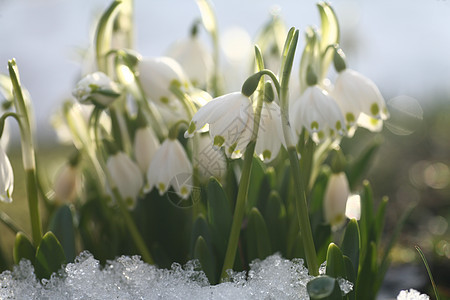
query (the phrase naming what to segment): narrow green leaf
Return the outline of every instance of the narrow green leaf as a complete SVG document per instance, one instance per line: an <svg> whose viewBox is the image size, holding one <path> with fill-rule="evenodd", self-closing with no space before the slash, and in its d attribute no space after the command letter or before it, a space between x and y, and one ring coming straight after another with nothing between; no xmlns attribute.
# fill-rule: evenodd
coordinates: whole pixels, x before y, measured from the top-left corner
<svg viewBox="0 0 450 300"><path fill-rule="evenodd" d="M359 223L361 243L361 254L363 258L373 238L372 234L372 230L374 215L373 211L374 207L373 200L373 195L371 187L368 181L364 181L363 185L364 185L363 193L361 195L361 217Z"/></svg>
<svg viewBox="0 0 450 300"><path fill-rule="evenodd" d="M266 209L264 213L264 218L268 226L268 231L271 243L272 250L275 252L281 252L282 256L286 256L286 238L287 226L286 211L284 206L277 192L273 191L270 195L267 202Z"/></svg>
<svg viewBox="0 0 450 300"><path fill-rule="evenodd" d="M324 276L320 276L313 279L307 283L307 290L311 300L335 300L342 299L341 292L339 285L336 279L325 275Z"/></svg>
<svg viewBox="0 0 450 300"><path fill-rule="evenodd" d="M27 259L34 263L35 258L36 250L31 242L26 235L22 232L18 232L15 238L15 242L13 251L13 255L14 263L18 264L22 258Z"/></svg>
<svg viewBox="0 0 450 300"><path fill-rule="evenodd" d="M362 264L358 273L356 287L356 299L361 300L373 300L375 296L375 285L378 268L377 265L377 251L375 243L371 242L367 250L367 252L362 262Z"/></svg>
<svg viewBox="0 0 450 300"><path fill-rule="evenodd" d="M343 256L342 252L336 244L332 243L331 242L328 248L327 257L326 275L336 278L346 278L346 274L345 269Z"/></svg>
<svg viewBox="0 0 450 300"><path fill-rule="evenodd" d="M215 14L211 2L207 0L197 0L196 2L199 8L201 15L203 24L205 28L210 34L214 34L215 35L217 31L217 26Z"/></svg>
<svg viewBox="0 0 450 300"><path fill-rule="evenodd" d="M60 242L63 249L68 262L73 262L75 258L76 254L75 245L75 233L72 213L70 209L67 205L63 205L56 210L52 217L50 221L49 227L49 231L53 232L57 238Z"/></svg>
<svg viewBox="0 0 450 300"><path fill-rule="evenodd" d="M384 250L379 267L378 277L375 286L376 290L378 290L382 283L382 281L390 263L389 256L391 250L398 238L405 223L417 205L417 203L411 203L405 210L400 217L399 221L398 221L390 238Z"/></svg>
<svg viewBox="0 0 450 300"><path fill-rule="evenodd" d="M356 273L355 269L351 260L348 256L344 255L343 257L344 261L344 265L346 274L346 279L353 283L353 289L346 295L349 300L354 300L356 295L355 291L356 277Z"/></svg>
<svg viewBox="0 0 450 300"><path fill-rule="evenodd" d="M216 247L220 261L224 258L232 223L232 214L226 194L221 185L215 178L211 178L207 187L207 199L208 221L211 226L213 243Z"/></svg>
<svg viewBox="0 0 450 300"><path fill-rule="evenodd" d="M113 31L113 23L114 19L119 11L118 8L122 1L115 1L111 3L111 4L101 17L97 28L95 42L96 40L96 57L99 70L107 74L108 74L108 68L106 59L106 55L110 49Z"/></svg>
<svg viewBox="0 0 450 300"><path fill-rule="evenodd" d="M217 279L218 275L216 267L215 260L213 254L211 250L208 246L205 240L202 236L199 236L195 244L194 257L199 260L203 270L208 278L210 284L215 284L219 281Z"/></svg>
<svg viewBox="0 0 450 300"><path fill-rule="evenodd" d="M371 144L366 147L358 157L347 165L346 172L349 184L351 190L355 190L357 187L361 179L371 164L370 162L374 157L378 149L382 143L382 139L377 137L372 140Z"/></svg>
<svg viewBox="0 0 450 300"><path fill-rule="evenodd" d="M61 269L62 265L66 263L66 259L64 254L64 250L56 237L52 232L47 232L43 237L37 249L35 260L35 271L38 278L49 278L53 273L58 271Z"/></svg>
<svg viewBox="0 0 450 300"><path fill-rule="evenodd" d="M246 233L247 241L248 256L248 260L251 261L257 258L262 259L272 254L271 246L267 227L265 222L261 214L257 208L253 208L250 212L248 220L248 225Z"/></svg>
<svg viewBox="0 0 450 300"><path fill-rule="evenodd" d="M207 222L205 218L202 214L198 215L198 216L194 222L191 233L190 250L190 257L194 257L194 252L196 243L199 236L202 236L204 240L208 241L208 243L211 243L212 239L210 229Z"/></svg>
<svg viewBox="0 0 450 300"><path fill-rule="evenodd" d="M249 187L248 191L248 195L246 203L246 211L249 212L252 208L257 206L258 200L259 195L263 180L265 176L265 167L259 158L253 157L252 167L251 171Z"/></svg>
<svg viewBox="0 0 450 300"><path fill-rule="evenodd" d="M374 223L375 229L375 240L377 245L379 245L381 240L381 236L383 231L384 226L385 218L386 207L388 202L388 198L387 197L383 197L380 204L379 205L375 219L375 225Z"/></svg>
<svg viewBox="0 0 450 300"><path fill-rule="evenodd" d="M354 218L346 226L342 242L341 247L343 254L349 258L352 264L355 271L357 272L359 267L360 245L360 235L358 223Z"/></svg>
<svg viewBox="0 0 450 300"><path fill-rule="evenodd" d="M339 44L340 36L339 24L335 13L331 6L325 2L318 2L317 6L319 10L321 21L321 28L320 51L324 56L322 60L321 70L321 74L317 74L322 78L326 76L327 72L332 60L333 56L333 52L329 51L325 54L324 52L327 47L334 44Z"/></svg>

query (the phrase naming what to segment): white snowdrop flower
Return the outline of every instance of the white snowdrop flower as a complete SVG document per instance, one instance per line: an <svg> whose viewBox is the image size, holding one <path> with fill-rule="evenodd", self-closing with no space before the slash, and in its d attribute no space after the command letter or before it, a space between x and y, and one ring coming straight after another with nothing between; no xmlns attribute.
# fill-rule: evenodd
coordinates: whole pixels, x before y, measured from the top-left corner
<svg viewBox="0 0 450 300"><path fill-rule="evenodd" d="M169 138L164 141L156 152L148 169L147 174L147 178L148 184L145 188L144 192L148 192L155 186L158 190L160 195L163 195L169 189L170 185L180 197L184 199L188 198L192 189L192 165L184 149L178 140Z"/></svg>
<svg viewBox="0 0 450 300"><path fill-rule="evenodd" d="M241 157L247 145L251 139L253 129L254 117L254 113L251 100L240 92L236 92L227 94L214 99L198 110L191 121L188 129L185 134L185 138L193 136L194 132L201 130L207 124L209 124L209 129L214 145L219 148L224 146L226 155L232 158L237 158Z"/></svg>
<svg viewBox="0 0 450 300"><path fill-rule="evenodd" d="M345 210L345 216L350 219L353 219L360 220L361 212L361 200L360 195L355 194L348 197Z"/></svg>
<svg viewBox="0 0 450 300"><path fill-rule="evenodd" d="M348 180L344 172L341 172L336 174L334 173L329 177L327 185L325 192L323 205L325 221L330 224L333 230L339 229L344 223L346 219L345 215L347 199L348 199L350 192Z"/></svg>
<svg viewBox="0 0 450 300"><path fill-rule="evenodd" d="M213 68L213 61L211 53L207 49L206 47L197 36L190 36L189 38L180 40L173 45L172 45L167 54L178 62L184 70L186 75L194 86L201 87L206 87Z"/></svg>
<svg viewBox="0 0 450 300"><path fill-rule="evenodd" d="M290 121L297 133L300 134L303 128L306 128L312 136L313 140L317 143L323 140L327 137L335 138L339 135L344 135L346 131L344 118L339 107L333 98L323 89L316 85L307 88L297 101L295 101L291 110L290 111Z"/></svg>
<svg viewBox="0 0 450 300"><path fill-rule="evenodd" d="M382 127L383 121L387 119L389 115L384 99L375 83L366 77L355 71L350 69L345 69L339 73L335 82L332 95L337 102L344 115L347 127L351 128L357 125L364 127L372 131L380 131Z"/></svg>
<svg viewBox="0 0 450 300"><path fill-rule="evenodd" d="M134 141L134 152L136 161L139 167L143 174L146 173L155 154L160 145L159 141L156 136L153 130L148 126L144 126L146 127L141 127L136 130Z"/></svg>
<svg viewBox="0 0 450 300"><path fill-rule="evenodd" d="M282 144L285 144L284 139L283 133L281 125L281 116L280 107L274 102L276 101L268 102L264 101L261 113L260 126L258 132L258 136L256 144L255 149L256 154L266 163L271 162L278 154L280 150Z"/></svg>
<svg viewBox="0 0 450 300"><path fill-rule="evenodd" d="M66 163L68 164L64 164L58 172L55 179L54 188L55 198L60 201L67 203L75 201L80 184L80 174L79 170L76 165L72 165L71 163Z"/></svg>
<svg viewBox="0 0 450 300"><path fill-rule="evenodd" d="M419 292L413 289L409 289L408 291L406 290L401 290L397 297L397 300L428 300L430 299L428 295L424 294L422 294Z"/></svg>
<svg viewBox="0 0 450 300"><path fill-rule="evenodd" d="M194 168L195 166L198 170L198 173L201 181L206 182L211 176L219 180L224 179L226 172L226 159L222 151L213 146L212 140L209 134L200 134L198 140L197 138L198 143L195 148L196 150L196 154L193 159Z"/></svg>
<svg viewBox="0 0 450 300"><path fill-rule="evenodd" d="M106 107L109 105L120 96L120 89L118 84L113 81L105 74L101 72L95 72L87 75L78 82L75 88L72 92L73 96L81 103L86 104L93 104L102 107Z"/></svg>
<svg viewBox="0 0 450 300"><path fill-rule="evenodd" d="M12 203L12 196L14 185L14 176L12 167L9 159L2 146L0 146L0 201L8 203Z"/></svg>
<svg viewBox="0 0 450 300"><path fill-rule="evenodd" d="M143 180L142 176L141 171L137 165L123 152L119 151L109 156L107 162L107 168L111 176L112 181L111 186L112 188L117 187L120 194L130 209L134 208L136 204L136 199L143 185Z"/></svg>
<svg viewBox="0 0 450 300"><path fill-rule="evenodd" d="M184 86L188 86L188 82L182 68L177 61L168 57L157 57L153 58L143 58L138 64L138 72L140 81L145 94L157 104L170 104L176 100L176 98L170 90L171 84L176 83L182 87Z"/></svg>

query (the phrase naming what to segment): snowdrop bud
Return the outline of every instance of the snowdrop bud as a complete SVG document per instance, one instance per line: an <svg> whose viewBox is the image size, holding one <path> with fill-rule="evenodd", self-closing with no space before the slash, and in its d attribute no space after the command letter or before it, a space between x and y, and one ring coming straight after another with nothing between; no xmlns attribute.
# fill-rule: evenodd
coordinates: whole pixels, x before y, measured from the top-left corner
<svg viewBox="0 0 450 300"><path fill-rule="evenodd" d="M257 87L262 76L263 75L259 72L258 72L247 78L247 80L243 83L242 87L241 92L244 96L249 97L254 93Z"/></svg>
<svg viewBox="0 0 450 300"><path fill-rule="evenodd" d="M54 186L55 198L59 201L68 202L72 202L75 200L80 183L80 173L78 168L80 156L78 151L75 156L71 158L69 162L62 166L57 175Z"/></svg>
<svg viewBox="0 0 450 300"><path fill-rule="evenodd" d="M174 59L167 57L158 57L154 58L143 58L138 65L138 73L145 95L158 104L169 104L177 99L170 90L170 86L174 83L184 86L188 85L188 83L182 68Z"/></svg>
<svg viewBox="0 0 450 300"><path fill-rule="evenodd" d="M117 151L112 143L104 142L105 146L108 145L108 150L112 151L107 161L107 168L110 174L112 180L111 185L112 188L117 187L120 194L127 204L130 209L134 208L136 204L136 199L143 185L143 179L139 167L123 152Z"/></svg>
<svg viewBox="0 0 450 300"><path fill-rule="evenodd" d="M93 104L103 108L108 106L121 95L120 92L121 92L118 84L113 81L105 74L101 72L95 72L86 76L78 82L75 88L72 92L73 96L81 103L86 104Z"/></svg>
<svg viewBox="0 0 450 300"><path fill-rule="evenodd" d="M345 215L346 207L347 200L350 192L347 178L344 172L341 172L337 174L332 174L329 178L325 192L323 205L325 221L330 224L333 230L339 229L344 223L346 219Z"/></svg>
<svg viewBox="0 0 450 300"><path fill-rule="evenodd" d="M334 48L334 53L333 60L335 68L338 73L346 69L345 56L344 52L339 48Z"/></svg>
<svg viewBox="0 0 450 300"><path fill-rule="evenodd" d="M136 161L143 174L147 171L153 157L160 145L159 141L156 136L153 130L147 124L147 122L139 122L139 119L145 118L141 112L138 112L138 127L135 133L134 142L134 152Z"/></svg>
<svg viewBox="0 0 450 300"><path fill-rule="evenodd" d="M9 159L2 147L0 145L0 201L8 203L12 203L12 196L14 185L14 176L12 167Z"/></svg>

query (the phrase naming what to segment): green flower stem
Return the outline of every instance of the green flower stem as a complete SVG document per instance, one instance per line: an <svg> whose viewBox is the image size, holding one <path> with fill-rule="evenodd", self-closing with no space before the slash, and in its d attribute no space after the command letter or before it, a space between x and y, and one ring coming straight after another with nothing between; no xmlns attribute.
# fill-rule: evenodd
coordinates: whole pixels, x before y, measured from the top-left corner
<svg viewBox="0 0 450 300"><path fill-rule="evenodd" d="M120 210L124 218L127 227L135 244L143 259L146 263L150 264L154 264L154 260L143 239L135 224L119 191L117 187L112 187L112 191L119 205Z"/></svg>
<svg viewBox="0 0 450 300"><path fill-rule="evenodd" d="M30 219L32 227L32 232L33 242L35 246L39 245L42 237L42 231L39 212L38 205L38 192L36 179L35 170L33 169L27 169L26 172L26 181L28 200L28 205L30 209Z"/></svg>
<svg viewBox="0 0 450 300"><path fill-rule="evenodd" d="M233 268L238 244L241 227L245 209L245 205L247 197L249 185L251 171L253 158L253 154L255 149L256 143L255 141L251 141L247 147L244 156L243 170L242 171L238 192L233 220L228 243L223 266L221 276L222 279L224 279L228 276L226 271Z"/></svg>
<svg viewBox="0 0 450 300"><path fill-rule="evenodd" d="M26 173L26 184L27 190L29 211L32 230L32 234L33 242L35 246L39 245L42 237L42 229L40 219L38 203L38 194L35 163L35 155L28 107L22 92L17 65L14 59L8 62L8 68L14 92L14 104L19 117L18 120L21 136L22 154L23 166Z"/></svg>
<svg viewBox="0 0 450 300"><path fill-rule="evenodd" d="M307 185L302 177L297 151L295 146L292 141L291 133L291 129L288 118L289 114L288 100L289 94L289 80L293 62L296 46L298 39L298 30L291 29L289 33L285 48L283 52L285 56L282 72L281 85L281 93L280 97L282 122L283 131L286 142L287 148L294 184L296 207L306 259L310 275L318 276L318 269L317 258L309 217L309 212L306 197L306 189Z"/></svg>
<svg viewBox="0 0 450 300"><path fill-rule="evenodd" d="M259 127L264 98L264 84L259 84L256 100L257 101L254 118L254 125L251 139L245 150L243 167L240 181L231 230L228 243L223 266L221 276L222 280L227 277L227 270L232 269L233 268L237 250L242 222L244 216L246 199L247 198L253 159ZM261 71L264 67L261 53L257 45L255 48L255 54L258 67ZM260 83L264 81L261 80Z"/></svg>

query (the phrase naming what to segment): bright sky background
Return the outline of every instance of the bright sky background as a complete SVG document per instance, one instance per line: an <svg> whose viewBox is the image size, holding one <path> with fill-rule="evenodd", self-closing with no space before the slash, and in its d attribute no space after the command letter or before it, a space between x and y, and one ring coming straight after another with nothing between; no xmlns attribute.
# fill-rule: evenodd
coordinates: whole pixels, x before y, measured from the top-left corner
<svg viewBox="0 0 450 300"><path fill-rule="evenodd" d="M350 67L359 71L374 80L379 86L386 99L404 94L412 96L424 103L439 93L450 94L450 0L336 0L332 2L341 24L343 44L351 40L357 52L347 53ZM48 129L49 115L56 110L62 101L68 97L78 77L81 65L75 60L77 48L85 48L89 45L91 25L97 13L101 12L112 2L108 0L13 0L0 0L0 72L7 73L7 60L16 57L19 66L22 82L30 91L36 112L38 127ZM194 0L135 0L137 36L136 49L145 56L162 56L172 42L187 35L190 24L200 15ZM275 4L281 7L281 15L288 25L304 30L307 25L318 24L318 12L314 1L264 0L215 0L215 5L218 18L219 30L223 33L235 26L245 29L253 39L262 24L268 20L270 10ZM203 32L202 37L209 41Z"/></svg>

